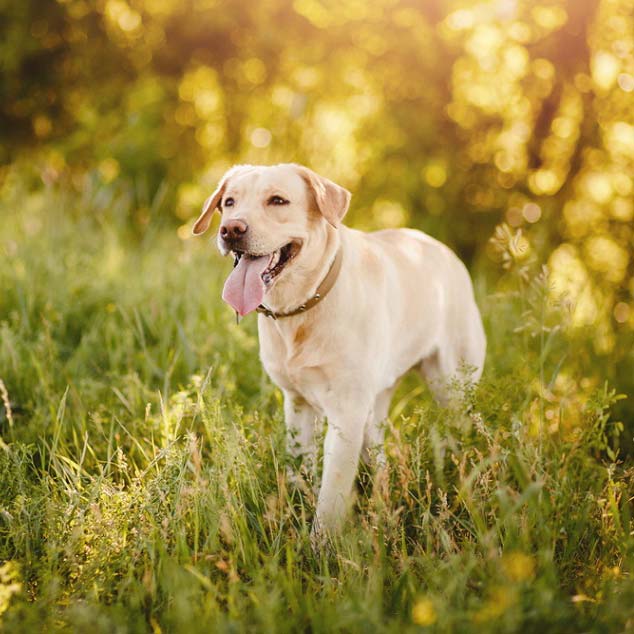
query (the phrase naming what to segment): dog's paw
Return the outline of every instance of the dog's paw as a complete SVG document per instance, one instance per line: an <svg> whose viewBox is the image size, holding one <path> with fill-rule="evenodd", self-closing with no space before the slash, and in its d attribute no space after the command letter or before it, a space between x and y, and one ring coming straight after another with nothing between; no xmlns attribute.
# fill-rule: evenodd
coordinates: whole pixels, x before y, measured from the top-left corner
<svg viewBox="0 0 634 634"><path fill-rule="evenodd" d="M341 522L334 523L327 523L315 516L311 529L310 536L310 542L313 553L316 557L324 556L328 558L336 556L337 550L338 536L341 535L342 526Z"/></svg>
<svg viewBox="0 0 634 634"><path fill-rule="evenodd" d="M315 555L318 555L329 549L330 545L330 541L326 532L321 526L319 521L316 517L311 528L310 537L310 541L312 550Z"/></svg>

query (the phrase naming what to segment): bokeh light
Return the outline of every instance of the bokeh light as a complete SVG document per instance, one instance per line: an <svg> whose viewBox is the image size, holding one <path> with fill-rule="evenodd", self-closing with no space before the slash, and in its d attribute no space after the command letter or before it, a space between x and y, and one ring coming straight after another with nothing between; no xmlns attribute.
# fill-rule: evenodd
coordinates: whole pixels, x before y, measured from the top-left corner
<svg viewBox="0 0 634 634"><path fill-rule="evenodd" d="M209 189L232 162L301 161L342 183L355 194L348 222L367 229L410 224L424 229L450 244L471 264L487 257L487 242L499 222L522 232L523 252L549 263L558 292L571 295L577 303L573 325L593 323L606 335L596 347L603 353L616 353L616 337L631 333L634 278L634 187L634 15L629 1L514 0L413 3L402 0L355 1L267 0L248 7L236 0L183 2L149 0L64 0L44 7L32 0L10 13L1 51L3 99L0 110L7 138L0 151L4 165L29 164L48 185L63 181L80 185L84 174L94 174L106 185L124 180L144 182L150 193L168 184L178 227L191 220Z"/></svg>

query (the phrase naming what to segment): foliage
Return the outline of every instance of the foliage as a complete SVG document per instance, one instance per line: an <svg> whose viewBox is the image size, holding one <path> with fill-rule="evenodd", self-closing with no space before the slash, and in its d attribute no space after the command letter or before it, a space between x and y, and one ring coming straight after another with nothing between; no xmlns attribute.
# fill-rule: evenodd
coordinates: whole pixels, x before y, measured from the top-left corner
<svg viewBox="0 0 634 634"><path fill-rule="evenodd" d="M510 632L555 631L621 632L632 626L634 589L632 581L632 468L620 461L614 439L619 430L608 414L618 396L600 382L585 379L569 360L572 344L557 325L566 321L566 307L549 301L548 280L511 249L501 290L491 295L477 278L491 346L486 376L480 386L459 385L467 400L442 410L412 376L404 383L393 403L386 476L374 481L362 475L355 511L346 532L329 550L314 554L308 539L315 498L310 487L295 489L287 482L280 397L260 368L253 320L238 325L217 296L228 265L201 241L182 240L170 229L149 229L140 239L128 222L133 195L117 186L92 185L79 196L55 187L32 195L18 188L4 193L1 217L0 312L0 366L6 392L0 425L0 631L187 632L272 631L447 631Z"/></svg>

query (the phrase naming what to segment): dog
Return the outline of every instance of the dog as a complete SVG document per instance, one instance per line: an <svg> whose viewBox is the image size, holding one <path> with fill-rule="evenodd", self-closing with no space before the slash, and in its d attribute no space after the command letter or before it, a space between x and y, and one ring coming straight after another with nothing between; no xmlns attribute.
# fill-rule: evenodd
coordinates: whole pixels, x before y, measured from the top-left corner
<svg viewBox="0 0 634 634"><path fill-rule="evenodd" d="M195 236L207 231L216 208L222 216L216 244L223 255L233 254L236 261L223 289L223 298L241 317L257 310L261 361L267 373L283 392L288 451L292 457L301 457L311 469L315 466L320 425L327 418L321 481L313 526L313 536L324 536L336 531L347 514L360 459L382 465L384 428L392 395L400 378L413 368L420 371L438 402L445 404L450 397L446 382L463 367L471 367L473 382L479 380L485 359L486 338L467 268L448 247L417 229L391 229L366 234L341 224L350 204L351 192L307 168L293 163L271 166L239 165L229 169L205 204L192 229Z"/></svg>

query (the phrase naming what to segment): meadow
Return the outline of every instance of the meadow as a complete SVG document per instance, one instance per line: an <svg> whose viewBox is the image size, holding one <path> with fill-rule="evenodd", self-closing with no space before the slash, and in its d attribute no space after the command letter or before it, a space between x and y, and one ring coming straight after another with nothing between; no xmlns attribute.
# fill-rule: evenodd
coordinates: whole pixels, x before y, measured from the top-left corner
<svg viewBox="0 0 634 634"><path fill-rule="evenodd" d="M493 271L475 267L473 273L490 343L486 370L481 384L455 386L464 396L449 409L439 408L415 376L404 381L391 407L387 474L376 480L362 472L354 511L342 535L320 553L311 550L309 534L315 499L310 486L294 488L287 481L281 396L259 365L255 320L250 317L237 326L231 309L220 301L220 290L231 263L220 258L208 240L193 240L161 217L161 192L145 202L152 221L142 231L129 219L142 193L87 178L80 191L54 186L27 187L19 178L5 179L0 209L0 629L4 632L444 632L625 632L634 629L632 462L617 451L623 427L610 412L621 396L602 380L584 376L570 361L590 340L570 339L563 328L570 314L565 302L552 300L547 271L516 261L513 237L497 232L500 265Z"/></svg>
<svg viewBox="0 0 634 634"><path fill-rule="evenodd" d="M189 0L24 0L0 3L0 633L73 632L91 634L285 632L613 633L634 632L634 2L625 0ZM271 164L292 161L304 164L353 192L346 224L365 230L408 226L423 230L454 248L472 275L488 338L487 366L478 386L455 376L452 405L442 409L417 377L408 375L394 397L387 434L388 470L378 478L361 469L353 511L342 533L318 553L310 545L315 482L289 483L281 395L261 369L254 315L239 324L219 295L232 262L221 259L209 238L191 238L192 223L224 172L235 163Z"/></svg>

